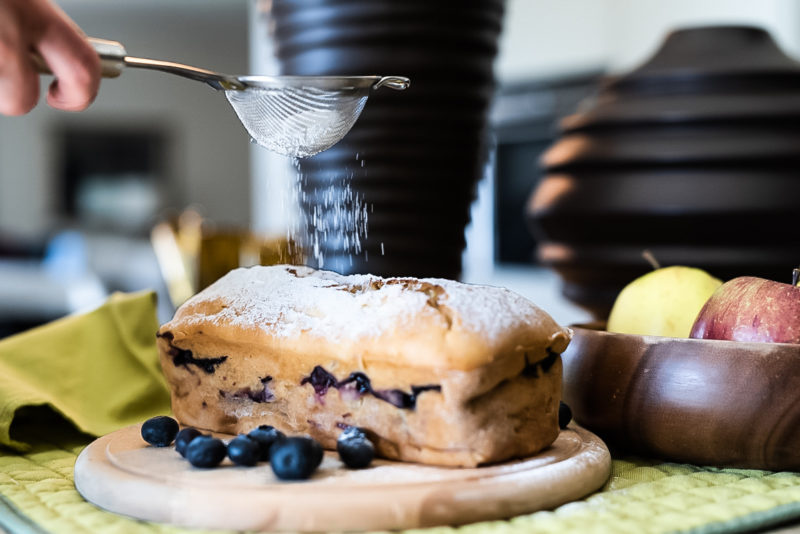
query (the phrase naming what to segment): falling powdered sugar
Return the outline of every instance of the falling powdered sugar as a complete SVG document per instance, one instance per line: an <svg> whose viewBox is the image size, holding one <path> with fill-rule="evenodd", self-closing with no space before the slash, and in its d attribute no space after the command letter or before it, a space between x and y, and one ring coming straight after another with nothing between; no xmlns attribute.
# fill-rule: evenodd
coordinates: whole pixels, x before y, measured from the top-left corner
<svg viewBox="0 0 800 534"><path fill-rule="evenodd" d="M321 180L316 177L312 180L304 173L299 159L293 159L293 167L296 172L295 186L292 196L303 207L301 219L296 227L289 229L289 240L301 242L309 257L314 259L316 268L324 268L326 256L331 253L346 254L352 259L353 255L366 254L363 244L368 235L368 217L369 207L362 194L354 190L352 184L354 173L346 169L332 176L328 175L329 180ZM364 162L356 153L356 159L364 168Z"/></svg>

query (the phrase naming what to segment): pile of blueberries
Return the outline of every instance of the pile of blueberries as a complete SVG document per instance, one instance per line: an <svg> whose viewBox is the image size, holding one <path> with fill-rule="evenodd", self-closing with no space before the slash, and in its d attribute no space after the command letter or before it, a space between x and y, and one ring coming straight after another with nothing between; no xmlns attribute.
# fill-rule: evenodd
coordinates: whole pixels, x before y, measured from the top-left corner
<svg viewBox="0 0 800 534"><path fill-rule="evenodd" d="M227 443L190 427L180 429L176 420L167 416L156 416L144 422L141 428L142 438L151 445L158 447L168 447L174 442L176 451L195 467L210 468L218 466L226 456L236 465L252 466L261 461L269 461L274 474L281 480L303 480L309 478L319 466L323 458L323 448L319 442L309 437L289 437L272 426L262 425L245 434L238 435ZM370 465L374 457L374 446L362 428L348 427L340 435L337 441L337 450L343 463L349 468L364 468ZM568 405L562 402L559 406L559 427L566 429L572 418L572 412Z"/></svg>
<svg viewBox="0 0 800 534"><path fill-rule="evenodd" d="M176 420L166 416L157 416L145 421L141 428L142 438L151 445L158 447L169 447L174 441L176 451L195 467L210 468L218 466L226 456L235 464L245 466L254 466L260 461L269 461L274 474L281 480L307 480L319 466L323 458L323 448L319 442L309 437L288 437L280 431L269 425L262 425L245 434L238 435L227 443L190 427L180 429ZM368 466L374 458L374 446L363 430L357 427L347 427L337 439L337 450L343 463L349 468L363 468Z"/></svg>

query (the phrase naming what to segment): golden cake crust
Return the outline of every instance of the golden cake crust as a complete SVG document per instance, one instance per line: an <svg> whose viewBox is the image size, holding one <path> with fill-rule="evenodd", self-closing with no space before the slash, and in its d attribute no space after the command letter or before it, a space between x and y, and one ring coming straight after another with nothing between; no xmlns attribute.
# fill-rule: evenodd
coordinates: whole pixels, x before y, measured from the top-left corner
<svg viewBox="0 0 800 534"><path fill-rule="evenodd" d="M561 393L561 353L567 347L571 332L555 323L544 311L509 290L436 279L384 278L367 275L345 276L303 267L275 266L235 270L185 303L159 331L158 343L162 366L172 389L173 410L182 423L221 432L246 432L260 424L270 424L291 434L309 433L331 449L341 429L351 425L367 428L383 457L427 463L470 466L533 454L550 444L558 435L558 404Z"/></svg>

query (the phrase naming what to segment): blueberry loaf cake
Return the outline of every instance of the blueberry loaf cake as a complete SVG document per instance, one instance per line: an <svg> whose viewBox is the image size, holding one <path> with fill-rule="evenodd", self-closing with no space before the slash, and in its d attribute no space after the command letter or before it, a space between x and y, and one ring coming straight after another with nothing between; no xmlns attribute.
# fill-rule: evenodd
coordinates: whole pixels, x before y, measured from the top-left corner
<svg viewBox="0 0 800 534"><path fill-rule="evenodd" d="M562 368L560 355L570 341L571 331L558 325L547 313L512 291L439 279L383 278L370 275L343 275L296 266L255 267L234 270L186 302L157 333L161 364L171 388L173 412L183 424L225 433L244 432L265 423L292 434L308 434L334 449L337 436L350 425L366 428L380 456L406 461L453 466L472 466L535 454L557 438Z"/></svg>

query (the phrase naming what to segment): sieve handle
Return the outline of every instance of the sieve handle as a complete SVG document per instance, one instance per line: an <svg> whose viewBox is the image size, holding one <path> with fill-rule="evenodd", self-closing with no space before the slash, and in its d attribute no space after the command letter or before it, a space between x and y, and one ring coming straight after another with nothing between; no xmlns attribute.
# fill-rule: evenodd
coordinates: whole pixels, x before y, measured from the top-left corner
<svg viewBox="0 0 800 534"><path fill-rule="evenodd" d="M87 40L97 53L101 61L101 75L105 78L115 78L120 75L124 67L127 53L123 45L119 42L95 38L87 38ZM32 52L31 57L39 73L46 74L52 74L52 71L43 59L38 53Z"/></svg>
<svg viewBox="0 0 800 534"><path fill-rule="evenodd" d="M396 76L384 76L379 80L371 87L374 89L378 89L384 86L396 90L403 90L407 89L410 85L410 79L406 77Z"/></svg>

